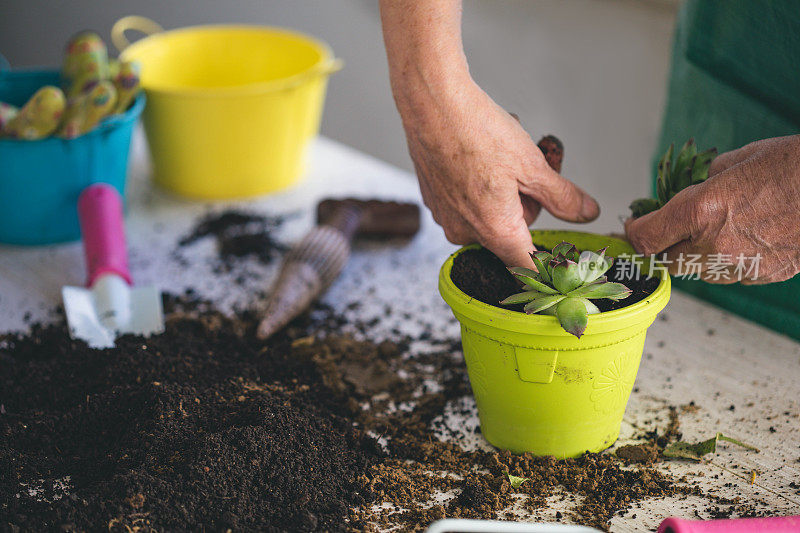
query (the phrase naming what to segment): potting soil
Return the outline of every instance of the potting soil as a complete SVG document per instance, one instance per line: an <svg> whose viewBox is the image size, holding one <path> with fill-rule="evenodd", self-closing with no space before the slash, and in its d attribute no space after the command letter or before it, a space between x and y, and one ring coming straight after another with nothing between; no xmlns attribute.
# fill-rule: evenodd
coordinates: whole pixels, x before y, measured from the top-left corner
<svg viewBox="0 0 800 533"><path fill-rule="evenodd" d="M571 511L555 515L560 520L606 528L611 517L647 499L697 491L646 465L627 466L612 454L591 454L568 460L508 454L487 447L462 446L463 435L448 429L441 415L471 395L458 339L433 337L428 329L417 339L369 340L369 324L352 324L323 304L265 343L252 334L258 318L247 311L228 317L190 295L166 298L167 332L154 338L122 337L112 350L93 350L69 337L64 323L33 327L29 333L0 336L0 531L250 531L368 531L395 527L405 531L423 530L433 520L444 517L519 518L518 513L545 508L553 496L569 501ZM420 339L433 349L421 351L409 348ZM513 489L508 474L528 479ZM358 331L359 339L343 332Z"/></svg>
<svg viewBox="0 0 800 533"><path fill-rule="evenodd" d="M503 262L489 250L482 248L468 250L460 254L454 259L450 277L457 287L470 296L490 305L522 312L524 304L502 305L498 303L511 295L522 291L521 284L508 270ZM633 291L627 298L617 301L606 299L591 300L603 312L622 308L641 301L654 292L659 283L659 279L640 275L631 276L632 266L616 260L606 274L609 281L622 283ZM537 244L538 250L547 248Z"/></svg>

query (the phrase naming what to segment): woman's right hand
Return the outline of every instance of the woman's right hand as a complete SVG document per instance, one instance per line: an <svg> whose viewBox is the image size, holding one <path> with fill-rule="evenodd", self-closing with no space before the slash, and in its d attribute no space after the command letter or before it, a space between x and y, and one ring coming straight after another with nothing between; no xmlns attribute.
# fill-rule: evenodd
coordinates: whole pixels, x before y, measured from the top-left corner
<svg viewBox="0 0 800 533"><path fill-rule="evenodd" d="M535 143L515 119L499 106L471 79L460 45L460 3L453 0L417 0L413 2L382 1L382 15L394 97L403 121L411 157L414 163L424 201L453 244L479 243L499 256L507 265L533 267L529 254L533 249L528 227L537 217L542 207L558 218L575 222L588 222L599 216L599 207L593 198L552 169Z"/></svg>

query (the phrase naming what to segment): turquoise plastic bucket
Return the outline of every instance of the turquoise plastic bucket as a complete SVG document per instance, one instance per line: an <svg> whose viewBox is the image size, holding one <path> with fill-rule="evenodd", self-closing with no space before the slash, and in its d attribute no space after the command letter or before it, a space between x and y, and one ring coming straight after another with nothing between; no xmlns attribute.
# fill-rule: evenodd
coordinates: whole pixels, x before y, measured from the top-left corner
<svg viewBox="0 0 800 533"><path fill-rule="evenodd" d="M80 234L76 205L81 191L93 183L102 182L111 184L122 194L124 190L130 142L133 127L146 103L141 94L126 112L106 119L94 130L80 137L68 140L52 137L35 141L0 139L0 243L23 245L40 245L79 240ZM22 105L39 88L45 85L59 85L59 72L55 70L4 70L0 59L0 100L16 106Z"/></svg>

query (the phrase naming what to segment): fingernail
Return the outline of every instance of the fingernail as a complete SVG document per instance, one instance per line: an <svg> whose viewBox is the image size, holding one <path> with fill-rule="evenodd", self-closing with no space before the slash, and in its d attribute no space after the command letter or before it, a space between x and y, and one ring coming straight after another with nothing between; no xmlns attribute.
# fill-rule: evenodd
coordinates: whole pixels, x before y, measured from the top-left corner
<svg viewBox="0 0 800 533"><path fill-rule="evenodd" d="M581 217L587 221L595 219L599 214L599 207L595 200L588 195L584 195L583 197L581 209Z"/></svg>

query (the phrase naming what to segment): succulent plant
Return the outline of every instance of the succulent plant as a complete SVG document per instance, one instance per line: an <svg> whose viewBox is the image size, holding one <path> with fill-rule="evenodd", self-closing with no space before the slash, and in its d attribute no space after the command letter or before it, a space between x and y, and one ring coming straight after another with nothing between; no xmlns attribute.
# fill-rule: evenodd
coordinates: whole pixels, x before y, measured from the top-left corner
<svg viewBox="0 0 800 533"><path fill-rule="evenodd" d="M698 153L693 139L689 139L684 145L675 158L673 158L674 144L670 146L659 162L657 172L657 198L646 198L633 201L630 205L633 217L637 218L662 207L679 192L685 188L708 180L710 164L717 154L716 147Z"/></svg>
<svg viewBox="0 0 800 533"><path fill-rule="evenodd" d="M562 242L553 248L552 252L542 251L534 251L531 256L538 271L521 267L513 267L508 269L524 286L524 292L512 295L500 302L504 305L519 304L525 303L524 311L529 314L549 314L557 317L563 329L579 338L585 331L588 321L588 315L600 312L596 305L589 300L602 299L620 300L630 296L631 290L621 283L609 282L605 274L613 264L613 259L605 256L605 247L597 252L587 251L580 253L572 243Z"/></svg>

